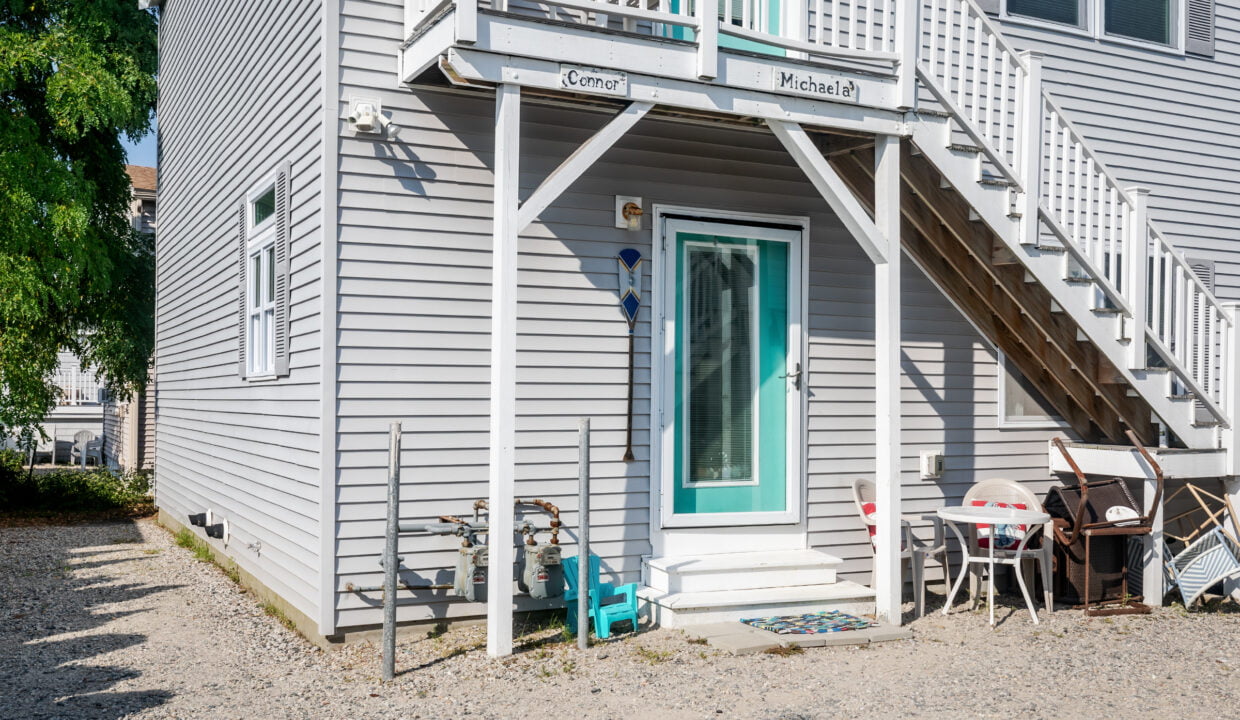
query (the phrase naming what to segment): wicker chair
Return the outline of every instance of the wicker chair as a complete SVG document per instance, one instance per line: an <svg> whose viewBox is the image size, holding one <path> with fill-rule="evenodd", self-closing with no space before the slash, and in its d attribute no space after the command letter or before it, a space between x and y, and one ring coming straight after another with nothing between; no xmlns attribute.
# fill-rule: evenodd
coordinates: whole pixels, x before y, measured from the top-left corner
<svg viewBox="0 0 1240 720"><path fill-rule="evenodd" d="M951 574L942 520L934 515L910 515L901 517L901 558L909 561L914 589L915 615L920 618L925 612L925 561L927 557L935 557L944 570L945 595L950 590ZM875 514L877 502L875 483L865 479L856 479L853 485L853 497L859 516L869 532L872 551L874 550L874 537L876 530ZM930 521L934 529L934 540L928 545L913 534L912 526L913 521Z"/></svg>

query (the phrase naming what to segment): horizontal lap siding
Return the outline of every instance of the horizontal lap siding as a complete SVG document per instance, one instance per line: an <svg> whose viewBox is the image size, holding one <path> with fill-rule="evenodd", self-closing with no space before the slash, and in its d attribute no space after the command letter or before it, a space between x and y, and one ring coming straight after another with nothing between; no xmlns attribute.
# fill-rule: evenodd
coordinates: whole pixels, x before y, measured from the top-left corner
<svg viewBox="0 0 1240 720"><path fill-rule="evenodd" d="M640 234L613 228L614 195L639 195L648 211L655 203L810 216L813 230L810 254L809 536L814 546L846 557L848 574L866 580L869 549L850 501L852 478L873 475L873 268L771 135L644 120L521 235L518 271L517 496L547 498L564 509L566 555L575 554L578 417L593 421L592 541L612 580L638 581L641 556L650 552L650 316L644 308L636 330L635 463L623 464L628 331L616 304L616 252L630 246L651 257L650 217ZM344 3L341 112L350 95L381 97L396 130L390 142L341 134L340 183L337 554L338 624L343 628L378 624L377 595L345 592L346 585L380 583L388 422L404 422L401 518L432 522L440 514L469 515L473 500L487 496L492 186L494 105L488 94L466 95L396 87L394 58L401 32L400 2ZM905 477L910 511L958 498L975 479L998 476L1039 483L1045 478L1047 431L998 431L994 353L927 280L911 266L907 271L905 369L916 376L905 379ZM599 114L538 107L523 103L521 194L526 198L547 174L607 120ZM409 583L450 582L458 541L410 534L400 544ZM415 591L399 609L403 621L479 615L485 608L452 599L443 591ZM915 473L918 452L947 448L949 472L941 482L920 482ZM643 304L650 307L650 264L645 264Z"/></svg>
<svg viewBox="0 0 1240 720"><path fill-rule="evenodd" d="M160 139L161 145L155 437L158 505L184 522L184 514L209 508L230 522L229 556L307 615L317 618L319 569L319 399L321 231L321 8L317 2L288 0L274 3L170 2L161 15ZM237 210L247 191L286 160L291 163L290 224L290 376L273 382L248 383L238 378L238 299Z"/></svg>
<svg viewBox="0 0 1240 720"><path fill-rule="evenodd" d="M1235 211L1240 188L1240 75L1240 2L1217 2L1216 58L1177 55L1068 34L1025 24L1005 23L1002 30L1019 49L1038 49L1045 52L1045 86L1124 183L1151 187L1150 216L1186 255L1216 260L1217 294L1226 299L1240 299L1240 258L1236 241L1240 240L1240 214Z"/></svg>

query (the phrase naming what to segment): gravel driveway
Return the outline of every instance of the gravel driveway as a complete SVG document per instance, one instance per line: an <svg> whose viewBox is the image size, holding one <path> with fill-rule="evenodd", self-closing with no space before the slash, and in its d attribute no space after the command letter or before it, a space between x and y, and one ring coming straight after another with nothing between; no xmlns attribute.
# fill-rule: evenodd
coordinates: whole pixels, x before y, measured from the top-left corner
<svg viewBox="0 0 1240 720"><path fill-rule="evenodd" d="M546 713L565 718L758 718L774 720L845 717L1232 718L1240 714L1240 613L1192 614L1165 608L1151 616L1085 620L1079 612L1059 611L1035 628L1025 614L999 608L1006 621L992 632L983 613L934 614L912 623L915 639L861 648L816 648L791 656L760 655L735 658L689 642L679 631L660 630L614 640L583 653L557 642L554 629L532 633L516 656L497 663L486 659L480 626L401 643L396 683L379 683L377 648L363 645L325 654L280 625L215 567L196 561L151 520L133 523L0 529L0 718L342 718L530 718Z"/></svg>

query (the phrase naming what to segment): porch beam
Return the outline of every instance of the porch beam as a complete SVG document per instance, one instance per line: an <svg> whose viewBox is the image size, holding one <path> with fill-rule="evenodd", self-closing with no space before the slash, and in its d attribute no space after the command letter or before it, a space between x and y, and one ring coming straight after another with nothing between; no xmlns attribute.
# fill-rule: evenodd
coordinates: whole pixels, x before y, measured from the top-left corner
<svg viewBox="0 0 1240 720"><path fill-rule="evenodd" d="M767 124L854 238L874 263L883 264L890 261L888 235L881 231L801 126L795 122L767 119ZM893 231L891 237L898 237L897 231Z"/></svg>
<svg viewBox="0 0 1240 720"><path fill-rule="evenodd" d="M875 368L876 398L875 475L877 514L875 568L876 616L893 625L900 625L902 620L901 529L901 348L901 274L900 137L887 135L876 138L874 206L876 229L880 237L888 239L884 249L887 262L875 264Z"/></svg>
<svg viewBox="0 0 1240 720"><path fill-rule="evenodd" d="M526 228L608 150L654 107L653 102L632 102L604 127L582 145L548 176L532 195L521 205L516 220L517 233Z"/></svg>
<svg viewBox="0 0 1240 720"><path fill-rule="evenodd" d="M490 657L504 657L512 654L514 564L515 554L513 536L515 472L516 352L518 225L520 87L512 83L497 86L496 101L492 267L492 293L489 466L489 525L496 530L488 536L489 554L489 580L487 614L487 650Z"/></svg>

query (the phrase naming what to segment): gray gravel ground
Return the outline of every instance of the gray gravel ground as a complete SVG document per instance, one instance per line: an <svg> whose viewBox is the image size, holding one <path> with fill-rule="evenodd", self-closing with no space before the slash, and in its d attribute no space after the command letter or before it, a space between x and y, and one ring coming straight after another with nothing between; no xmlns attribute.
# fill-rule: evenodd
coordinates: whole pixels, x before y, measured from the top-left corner
<svg viewBox="0 0 1240 720"><path fill-rule="evenodd" d="M912 623L915 639L861 648L816 648L796 655L732 657L690 642L679 631L661 630L621 637L582 653L560 642L554 629L528 634L516 656L497 662L486 659L482 627L456 629L438 637L404 640L398 655L399 678L389 686L378 681L378 649L366 644L323 653L280 625L215 567L196 561L153 522L0 529L0 718L518 718L550 713L565 718L751 718L789 720L845 717L1240 718L1240 613L1191 614L1166 608L1150 616L1087 620L1077 611L1059 611L1034 627L1025 613L1000 607L1005 622L992 632L983 613L934 614Z"/></svg>

